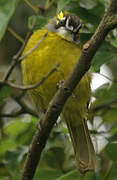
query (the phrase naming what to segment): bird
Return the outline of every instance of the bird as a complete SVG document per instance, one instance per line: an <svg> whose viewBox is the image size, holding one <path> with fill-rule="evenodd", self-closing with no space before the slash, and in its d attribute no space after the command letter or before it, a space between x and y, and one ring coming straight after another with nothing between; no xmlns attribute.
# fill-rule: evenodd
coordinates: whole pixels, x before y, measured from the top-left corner
<svg viewBox="0 0 117 180"><path fill-rule="evenodd" d="M39 116L43 115L46 111L51 100L60 86L63 84L66 78L72 70L72 69L75 64L81 53L82 49L80 41L80 32L82 28L82 23L80 19L76 16L66 11L62 11L50 19L45 26L39 29L32 34L28 41L23 53L24 56L33 48L39 40L42 40L39 46L32 51L29 55L25 57L21 64L22 70L23 81L24 85L32 85L36 83L46 74L53 68L53 66L60 62L59 69L46 79L40 86L35 88L28 91L30 97L39 115ZM91 86L90 88L91 80L91 75L88 71L83 77L78 85L75 89L65 105L62 112L60 116L64 119L67 125L68 131L70 135L74 151L76 163L76 166L80 174L84 174L88 171L95 171L97 164L96 154L94 148L90 135L87 124L88 114L88 105L90 101L91 95ZM47 36L43 40L42 39L47 32Z"/></svg>

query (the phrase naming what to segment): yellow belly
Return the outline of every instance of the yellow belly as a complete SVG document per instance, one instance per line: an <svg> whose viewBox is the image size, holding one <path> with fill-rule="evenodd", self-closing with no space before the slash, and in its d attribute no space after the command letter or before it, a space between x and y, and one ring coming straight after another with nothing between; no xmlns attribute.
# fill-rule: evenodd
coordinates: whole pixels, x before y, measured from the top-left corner
<svg viewBox="0 0 117 180"><path fill-rule="evenodd" d="M58 71L57 71L50 76L41 86L35 89L29 91L29 93L37 107L38 111L41 111L46 110L49 103L52 98L57 90L57 86L56 88L57 83L61 80L65 80L68 75L71 71L77 60L80 55L81 51L80 47L62 38L56 34L54 33L48 33L47 37L46 37L40 45L22 62L22 68L23 74L24 84L33 84L37 82L46 74L59 62L60 64ZM75 90L73 94L69 99L67 104L65 106L63 111L66 118L69 118L69 111L72 116L73 116L72 120L75 124L81 121L79 120L83 118L86 116L86 105L90 98L90 78L88 74L82 78L82 79L78 86ZM34 47L38 40L42 38L46 32L46 29L41 29L43 30L39 30L33 34L28 43L23 54L26 54L27 51Z"/></svg>

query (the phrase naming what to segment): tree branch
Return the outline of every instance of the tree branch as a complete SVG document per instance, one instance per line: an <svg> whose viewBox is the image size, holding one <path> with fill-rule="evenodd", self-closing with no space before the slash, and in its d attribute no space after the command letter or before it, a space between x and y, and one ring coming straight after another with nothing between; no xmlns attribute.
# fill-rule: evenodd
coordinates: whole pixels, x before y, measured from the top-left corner
<svg viewBox="0 0 117 180"><path fill-rule="evenodd" d="M37 42L33 48L26 52L27 53L23 56L19 57L18 62L19 60L19 63L33 52L40 44L46 37L48 33L47 31L42 38L43 39L41 39Z"/></svg>
<svg viewBox="0 0 117 180"><path fill-rule="evenodd" d="M40 44L46 37L47 35L47 33L45 33L41 40L38 41L33 48L28 51L25 55L20 57L20 56L22 53L28 40L28 36L29 37L28 35L23 45L17 54L13 57L13 61L12 61L6 74L3 81L7 81L12 72L17 64L21 63L21 61L31 54Z"/></svg>
<svg viewBox="0 0 117 180"><path fill-rule="evenodd" d="M24 112L22 109L16 112L5 114L7 113L3 114L5 113L0 114L0 117L3 118L11 118L19 116L23 114ZM25 113L26 113L26 112L25 111Z"/></svg>
<svg viewBox="0 0 117 180"><path fill-rule="evenodd" d="M48 72L45 76L44 75L40 81L32 85L23 86L21 85L17 85L7 80L6 80L1 81L0 79L0 84L1 86L6 85L7 85L12 88L22 90L29 90L39 87L50 75L51 77L51 73L52 75L56 70L57 72L57 69L60 64L59 62L58 64L57 64L52 68L50 72Z"/></svg>
<svg viewBox="0 0 117 180"><path fill-rule="evenodd" d="M25 90L30 90L38 87L50 76L56 71L57 71L57 69L60 64L59 62L58 64L56 64L45 76L44 75L40 81L32 85L22 86L14 84L9 81L0 81L0 85L7 85L11 87L12 88L27 91ZM8 114L0 114L0 117L10 117L8 118L15 117L21 115L25 113L28 113L32 115L37 117L37 114L26 106L21 100L21 96L20 98L16 97L13 97L13 99L15 99L21 107L21 110L20 110L16 112L11 114L12 113Z"/></svg>
<svg viewBox="0 0 117 180"><path fill-rule="evenodd" d="M41 153L45 145L51 131L51 130L56 122L57 119L62 110L64 105L74 89L77 85L85 73L89 70L91 62L92 59L98 49L103 42L103 41L110 30L116 27L117 27L117 21L116 23L117 15L117 1L115 0L110 0L110 4L105 13L103 18L96 31L89 41L83 46L82 52L80 57L72 71L68 77L65 81L62 87L59 89L50 103L45 115L42 120L42 125L41 130L38 129L35 134L31 143L26 161L24 167L22 174L21 180L32 180L37 166L40 159Z"/></svg>
<svg viewBox="0 0 117 180"><path fill-rule="evenodd" d="M12 35L14 37L19 41L22 43L24 43L24 39L18 34L10 27L7 28L7 29Z"/></svg>
<svg viewBox="0 0 117 180"><path fill-rule="evenodd" d="M29 38L32 32L28 32L25 40L23 45L22 45L20 49L14 57L13 55L13 58L9 67L4 77L3 81L7 81L9 78L9 77L17 64L19 64L18 58L20 57L22 53Z"/></svg>

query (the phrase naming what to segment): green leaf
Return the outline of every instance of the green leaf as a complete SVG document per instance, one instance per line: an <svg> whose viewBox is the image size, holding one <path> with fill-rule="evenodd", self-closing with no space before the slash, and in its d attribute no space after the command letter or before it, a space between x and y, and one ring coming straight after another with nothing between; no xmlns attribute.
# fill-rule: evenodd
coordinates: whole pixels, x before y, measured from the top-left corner
<svg viewBox="0 0 117 180"><path fill-rule="evenodd" d="M110 122L116 122L117 120L117 108L110 108L112 109L108 109L104 114L103 117L103 121Z"/></svg>
<svg viewBox="0 0 117 180"><path fill-rule="evenodd" d="M106 146L105 151L106 153L109 158L114 161L117 161L117 143L110 143Z"/></svg>
<svg viewBox="0 0 117 180"><path fill-rule="evenodd" d="M104 86L101 91L101 88L99 89L98 90L99 93L96 94L97 98L92 104L92 108L94 109L98 109L100 106L100 109L104 109L108 111L108 107L110 111L112 109L117 107L115 106L111 108L110 104L111 106L111 104L115 105L114 104L116 105L117 99L117 83L114 83L110 86L107 85L107 89L105 85L105 89ZM114 112L112 113L116 113L115 110L113 110Z"/></svg>
<svg viewBox="0 0 117 180"><path fill-rule="evenodd" d="M96 53L96 54L93 59L91 63L92 67L93 67L94 71L99 71L101 65L104 65L102 64L107 63L115 58L116 58L117 54L117 48L116 48L109 43L110 42L104 41L102 46L100 48Z"/></svg>
<svg viewBox="0 0 117 180"><path fill-rule="evenodd" d="M91 33L80 33L80 39L82 44L84 44L90 39L93 34Z"/></svg>
<svg viewBox="0 0 117 180"><path fill-rule="evenodd" d="M111 135L108 139L109 142L117 142L117 124L116 126L114 125L110 130L109 132Z"/></svg>
<svg viewBox="0 0 117 180"><path fill-rule="evenodd" d="M92 24L96 26L99 24L100 20L99 16L97 16L91 12L92 11L85 9L87 8L80 7L76 7L78 8L74 8L70 10L70 12L76 15L81 19L82 19L84 23L88 23Z"/></svg>
<svg viewBox="0 0 117 180"><path fill-rule="evenodd" d="M37 19L35 15L31 16L28 18L28 25L29 29L31 29L35 23L36 21L36 25L34 29L34 30L38 30L39 29L45 25L47 24L48 20L48 18L43 16L38 16Z"/></svg>
<svg viewBox="0 0 117 180"><path fill-rule="evenodd" d="M55 179L61 176L61 172L57 170L51 169L39 169L35 175L34 179L37 180L41 179L42 180L57 180Z"/></svg>
<svg viewBox="0 0 117 180"><path fill-rule="evenodd" d="M59 0L57 6L57 15L62 9L63 11L63 8L72 0Z"/></svg>
<svg viewBox="0 0 117 180"><path fill-rule="evenodd" d="M5 177L9 175L9 172L4 163L1 162L0 171L0 179L3 180L4 178L2 177Z"/></svg>
<svg viewBox="0 0 117 180"><path fill-rule="evenodd" d="M116 180L117 178L117 162L113 162L110 168L109 173L107 173L107 177L106 175L105 179L110 180Z"/></svg>
<svg viewBox="0 0 117 180"><path fill-rule="evenodd" d="M48 20L48 18L43 16L38 16L37 19L37 24L36 29L40 29L41 28L45 25L47 24Z"/></svg>
<svg viewBox="0 0 117 180"><path fill-rule="evenodd" d="M60 147L54 147L50 149L49 149L45 156L45 160L46 160L49 167L54 168L61 170L63 163L65 159L64 149ZM61 168L60 166L61 164Z"/></svg>
<svg viewBox="0 0 117 180"><path fill-rule="evenodd" d="M105 10L105 6L104 6L102 1L100 2L98 1L100 0L98 0L97 5L96 3L96 7L95 5L92 9L88 10L91 11L89 12L95 15L99 18L99 17L102 18L103 15ZM101 20L102 19L100 19L100 20Z"/></svg>
<svg viewBox="0 0 117 180"><path fill-rule="evenodd" d="M117 133L114 134L114 135L108 138L109 142L117 142Z"/></svg>
<svg viewBox="0 0 117 180"><path fill-rule="evenodd" d="M117 48L116 48L109 43L109 42L105 40L102 45L98 50L93 58L91 63L93 71L98 72L99 72L100 68L100 66L104 64L109 62L110 61L114 59L116 59L117 53ZM82 44L86 43L91 37L92 35L92 33L80 33L80 39Z"/></svg>
<svg viewBox="0 0 117 180"><path fill-rule="evenodd" d="M75 8L71 8L69 11L77 16L82 19L83 23L85 23L86 27L88 22L89 25L89 23L93 26L93 30L92 27L90 29L94 31L99 23L104 13L104 11L105 9L103 4L99 2L95 5L95 2L92 9L89 4L91 3L89 1L86 3L85 1L85 5L84 2L82 3L86 6L81 7L78 3L78 5L76 4ZM88 6L89 5L89 8ZM88 27L89 29L89 26Z"/></svg>
<svg viewBox="0 0 117 180"><path fill-rule="evenodd" d="M8 176L9 177L6 173L6 176L0 176L0 179L3 180L8 180ZM9 173L8 172L8 174L9 174Z"/></svg>
<svg viewBox="0 0 117 180"><path fill-rule="evenodd" d="M91 105L91 109L93 109L94 113L95 113L103 118L103 121L113 123L111 122L116 123L117 119L117 83L113 83L112 85L108 85L108 84L103 85L97 89L94 93L94 94L96 98L96 99Z"/></svg>
<svg viewBox="0 0 117 180"><path fill-rule="evenodd" d="M17 169L16 168L18 165L22 160L24 156L28 151L28 147L24 146L22 147L18 147L17 149L9 150L5 153L5 158L4 156L5 163L8 169L9 168L11 170Z"/></svg>
<svg viewBox="0 0 117 180"><path fill-rule="evenodd" d="M33 16L29 16L28 21L28 28L31 29L32 29L32 28L36 22L36 16L34 14Z"/></svg>
<svg viewBox="0 0 117 180"><path fill-rule="evenodd" d="M98 4L100 2L101 3L106 7L109 5L110 1L111 0L95 0Z"/></svg>
<svg viewBox="0 0 117 180"><path fill-rule="evenodd" d="M17 147L17 145L14 141L13 139L9 138L5 137L7 138L2 139L0 143L0 156L1 158L8 149L13 149Z"/></svg>
<svg viewBox="0 0 117 180"><path fill-rule="evenodd" d="M109 83L106 83L102 85L93 92L93 96L97 98L98 98L104 95L105 93L106 91L107 93L107 89L111 86L110 85Z"/></svg>
<svg viewBox="0 0 117 180"><path fill-rule="evenodd" d="M72 180L70 179L75 180L80 180L80 176L78 175L78 171L76 170L74 170L66 174L61 176L62 177L55 179L58 180Z"/></svg>
<svg viewBox="0 0 117 180"><path fill-rule="evenodd" d="M73 171L66 173L68 174L63 175L60 177L55 180L89 180L93 179L93 173L86 173L85 176L80 175L77 170L73 170ZM94 177L94 179L95 179L95 178Z"/></svg>
<svg viewBox="0 0 117 180"><path fill-rule="evenodd" d="M12 88L8 86L5 86L1 88L0 91L0 104L2 104L5 98L9 97L12 93Z"/></svg>
<svg viewBox="0 0 117 180"><path fill-rule="evenodd" d="M4 129L5 129L5 131L8 135L10 137L16 142L16 144L20 145L24 145L25 143L25 145L29 144L36 129L36 125L37 119L32 117L33 116L29 116L24 118L26 120L24 120L20 118L15 118L13 121L6 125Z"/></svg>
<svg viewBox="0 0 117 180"><path fill-rule="evenodd" d="M117 37L114 42L114 43L117 48Z"/></svg>
<svg viewBox="0 0 117 180"><path fill-rule="evenodd" d="M29 122L20 121L22 120L19 118L15 118L14 121L10 122L5 128L5 132L10 136L13 138L16 138L17 135L22 132L26 129L27 129L28 125L29 127Z"/></svg>
<svg viewBox="0 0 117 180"><path fill-rule="evenodd" d="M0 0L0 40L1 40L4 34L10 19L12 16L15 10L17 4L19 0Z"/></svg>

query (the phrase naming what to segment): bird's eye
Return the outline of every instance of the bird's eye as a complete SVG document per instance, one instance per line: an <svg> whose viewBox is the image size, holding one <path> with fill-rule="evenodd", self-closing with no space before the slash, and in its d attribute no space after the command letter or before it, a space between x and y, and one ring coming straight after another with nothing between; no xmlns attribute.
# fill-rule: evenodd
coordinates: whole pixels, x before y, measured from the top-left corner
<svg viewBox="0 0 117 180"><path fill-rule="evenodd" d="M61 26L64 25L65 25L65 20L61 20L59 23Z"/></svg>
<svg viewBox="0 0 117 180"><path fill-rule="evenodd" d="M65 26L66 18L67 17L63 17L60 21L60 19L57 19L56 24L56 28L58 28L62 26Z"/></svg>

